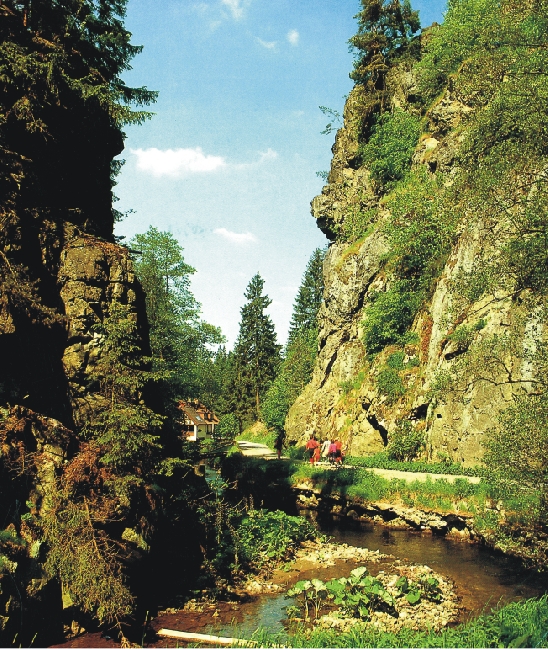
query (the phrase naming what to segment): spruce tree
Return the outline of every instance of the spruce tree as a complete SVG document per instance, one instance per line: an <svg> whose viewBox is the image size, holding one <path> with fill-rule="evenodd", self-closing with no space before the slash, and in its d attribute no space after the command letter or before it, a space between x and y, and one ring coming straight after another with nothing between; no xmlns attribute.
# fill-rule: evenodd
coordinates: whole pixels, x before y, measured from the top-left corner
<svg viewBox="0 0 548 649"><path fill-rule="evenodd" d="M364 90L362 98L364 103L364 126L367 130L372 124L372 116L384 111L388 95L386 84L387 73L397 60L410 51L414 35L421 29L418 12L412 10L409 0L361 0L362 10L357 14L358 24L358 32L348 42L355 53L354 70L349 74L357 85L361 85Z"/></svg>
<svg viewBox="0 0 548 649"><path fill-rule="evenodd" d="M294 303L284 360L281 364L275 380L267 392L261 408L261 419L269 427L279 431L283 430L286 416L290 408L311 378L317 351L317 315L323 299L324 282L323 277L323 263L327 249L318 249L313 252L308 263Z"/></svg>
<svg viewBox="0 0 548 649"><path fill-rule="evenodd" d="M234 350L230 396L233 411L241 425L259 418L261 401L269 386L275 377L280 361L281 346L277 344L277 340L272 319L264 312L272 301L263 293L264 281L257 273L250 282L244 294L248 302L241 308L241 319L239 333Z"/></svg>
<svg viewBox="0 0 548 649"><path fill-rule="evenodd" d="M288 345L289 347L301 331L316 329L316 319L318 311L323 299L324 282L323 277L323 262L327 250L318 248L313 253L308 263L294 303L293 312L288 335Z"/></svg>

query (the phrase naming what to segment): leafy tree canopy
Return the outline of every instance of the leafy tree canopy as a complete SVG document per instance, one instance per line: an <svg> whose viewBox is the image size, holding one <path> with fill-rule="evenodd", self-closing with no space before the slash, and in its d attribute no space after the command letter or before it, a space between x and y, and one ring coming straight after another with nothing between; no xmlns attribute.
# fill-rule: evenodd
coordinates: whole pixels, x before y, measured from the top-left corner
<svg viewBox="0 0 548 649"><path fill-rule="evenodd" d="M145 291L153 358L157 369L163 368L170 374L166 386L165 398L199 398L206 401L209 406L219 390L213 369L214 346L225 342L220 329L199 319L200 307L190 290L190 276L196 271L184 261L183 249L171 233L163 232L151 226L146 233L136 235L130 245L135 249L134 260L136 271Z"/></svg>

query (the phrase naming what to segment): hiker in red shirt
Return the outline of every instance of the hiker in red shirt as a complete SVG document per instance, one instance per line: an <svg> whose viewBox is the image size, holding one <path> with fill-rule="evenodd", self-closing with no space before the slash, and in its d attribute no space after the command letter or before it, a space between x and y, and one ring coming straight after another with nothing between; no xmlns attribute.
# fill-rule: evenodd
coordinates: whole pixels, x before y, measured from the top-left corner
<svg viewBox="0 0 548 649"><path fill-rule="evenodd" d="M337 439L336 441L335 439L335 462L338 464L342 464L342 445L341 441Z"/></svg>
<svg viewBox="0 0 548 649"><path fill-rule="evenodd" d="M314 464L316 460L314 458L316 449L319 449L319 444L315 437L313 433L310 438L307 442L305 448L309 455L310 460L309 460L311 464Z"/></svg>

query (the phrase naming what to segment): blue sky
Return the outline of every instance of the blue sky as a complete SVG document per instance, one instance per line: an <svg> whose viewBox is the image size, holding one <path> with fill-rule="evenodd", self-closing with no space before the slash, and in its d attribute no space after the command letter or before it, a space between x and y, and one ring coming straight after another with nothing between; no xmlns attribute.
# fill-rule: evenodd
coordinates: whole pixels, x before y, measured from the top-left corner
<svg viewBox="0 0 548 649"><path fill-rule="evenodd" d="M357 28L353 17L361 6L356 0L129 0L126 24L136 44L144 44L144 51L133 60L133 70L123 75L127 83L160 91L152 120L139 127L127 127L126 149L121 157L126 160L116 190L119 211L135 210L115 230L128 238L148 230L149 224L172 233L183 246L185 260L197 270L192 279L192 291L202 306L202 317L221 328L231 347L237 335L244 290L253 275L259 272L265 281L265 291L273 301L269 309L281 343L285 342L293 301L312 250L328 243L308 211L311 199L321 191L323 182L315 172L329 169L334 135L320 135L328 120L319 109L320 104L342 112L345 95L350 91L352 62L347 43ZM443 1L412 3L420 11L423 26L442 19Z"/></svg>

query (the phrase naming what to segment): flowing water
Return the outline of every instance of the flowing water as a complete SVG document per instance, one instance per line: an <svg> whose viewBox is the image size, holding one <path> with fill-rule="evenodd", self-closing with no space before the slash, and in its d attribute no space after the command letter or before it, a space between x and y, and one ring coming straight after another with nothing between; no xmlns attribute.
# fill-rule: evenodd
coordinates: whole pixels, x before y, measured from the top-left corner
<svg viewBox="0 0 548 649"><path fill-rule="evenodd" d="M500 601L506 602L540 595L548 589L544 578L532 571L526 571L518 560L480 545L456 541L432 535L365 524L356 525L330 522L322 524L322 531L331 536L338 542L379 551L393 555L399 559L427 565L436 572L448 576L455 582L464 609L471 614L480 614L485 608L490 609Z"/></svg>
<svg viewBox="0 0 548 649"><path fill-rule="evenodd" d="M489 610L497 604L540 595L548 589L545 578L532 571L525 571L519 561L479 545L456 541L422 533L389 529L384 527L360 523L335 520L322 522L320 529L337 542L370 549L393 555L397 559L427 565L435 571L449 577L455 582L463 611L461 621ZM259 597L253 606L247 606L243 618L236 627L228 625L212 625L207 632L223 635L247 637L258 627L267 627L274 632L282 630L285 608L293 602L282 594Z"/></svg>

